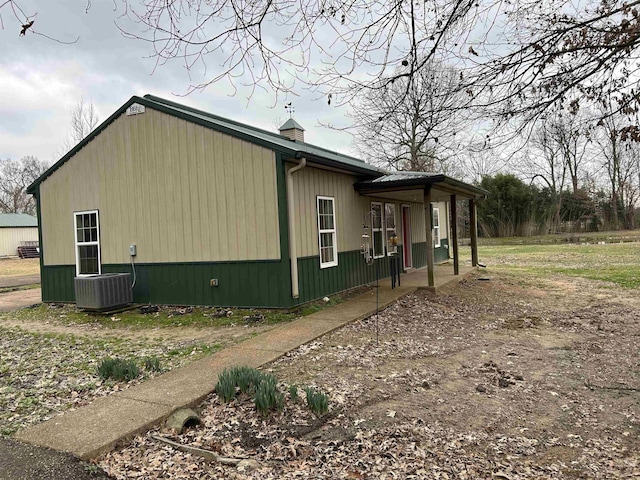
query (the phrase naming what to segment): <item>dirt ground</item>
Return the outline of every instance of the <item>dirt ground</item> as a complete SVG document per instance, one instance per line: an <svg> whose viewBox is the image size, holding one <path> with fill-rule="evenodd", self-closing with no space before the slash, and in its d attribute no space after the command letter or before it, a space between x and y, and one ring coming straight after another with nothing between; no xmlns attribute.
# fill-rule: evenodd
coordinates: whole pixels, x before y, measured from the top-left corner
<svg viewBox="0 0 640 480"><path fill-rule="evenodd" d="M422 291L408 296L375 317L348 326L301 347L270 366L286 393L288 385L312 385L329 395L330 413L318 419L289 397L282 412L261 418L245 398L223 405L214 394L201 405L203 425L171 438L178 442L210 449L231 457L256 459L262 468L250 473L202 460L161 445L151 438L156 431L137 437L124 448L101 459L99 465L116 478L180 478L352 478L515 479L640 478L640 300L635 289L624 290L605 283L561 276L529 277L500 274L476 274L438 296Z"/></svg>

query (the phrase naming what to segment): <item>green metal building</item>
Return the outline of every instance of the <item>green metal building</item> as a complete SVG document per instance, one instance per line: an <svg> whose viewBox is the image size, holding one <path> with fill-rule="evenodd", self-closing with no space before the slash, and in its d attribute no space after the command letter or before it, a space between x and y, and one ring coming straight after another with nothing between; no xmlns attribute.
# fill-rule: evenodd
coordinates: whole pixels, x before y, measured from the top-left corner
<svg viewBox="0 0 640 480"><path fill-rule="evenodd" d="M389 276L389 256L398 255L403 270L428 266L449 259L449 234L455 235L455 222L450 222L456 199L468 199L473 215L476 201L485 195L485 191L438 173L387 173L360 160L304 142L304 129L291 119L276 134L156 97L133 97L31 185L28 191L36 196L41 254L42 297L44 302L73 302L75 276L135 271L134 302L146 303L287 308L373 281L375 274L370 262L376 262L382 277ZM476 235L472 235L474 258L477 262ZM371 260L366 264L363 243Z"/></svg>

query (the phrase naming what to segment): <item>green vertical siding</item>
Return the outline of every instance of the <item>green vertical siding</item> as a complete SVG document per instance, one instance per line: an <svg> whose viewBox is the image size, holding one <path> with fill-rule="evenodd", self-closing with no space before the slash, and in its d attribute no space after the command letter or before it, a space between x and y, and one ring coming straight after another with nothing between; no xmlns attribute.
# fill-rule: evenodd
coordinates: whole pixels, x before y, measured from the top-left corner
<svg viewBox="0 0 640 480"><path fill-rule="evenodd" d="M367 265L359 249L354 251L342 252L338 253L338 266L320 269L318 256L305 257L298 260L299 268L300 296L298 303L304 303L351 288L376 281L376 268L379 280L390 277L390 257L383 257L375 260L375 264ZM402 259L402 248L398 246L398 258Z"/></svg>
<svg viewBox="0 0 640 480"><path fill-rule="evenodd" d="M420 268L426 266L426 242L412 244L413 266L415 268ZM434 263L440 263L445 262L449 259L448 244L448 239L442 239L440 247L434 249Z"/></svg>
<svg viewBox="0 0 640 480"><path fill-rule="evenodd" d="M420 268L426 266L426 242L422 242L418 243L412 243L412 254L413 268Z"/></svg>
<svg viewBox="0 0 640 480"><path fill-rule="evenodd" d="M434 248L434 263L442 263L448 261L449 258L448 239L441 239L441 243L440 247Z"/></svg>
<svg viewBox="0 0 640 480"><path fill-rule="evenodd" d="M149 303L187 305L236 306L251 307L286 307L292 304L288 276L281 274L283 268L280 261L257 262L178 263L166 264L136 264L136 283L134 289L134 302L139 303ZM43 300L47 302L75 302L74 287L75 266L64 265L62 266L44 266L42 273ZM102 273L131 273L131 266L127 264L102 265ZM209 281L214 278L218 279L219 287L211 287Z"/></svg>
<svg viewBox="0 0 640 480"><path fill-rule="evenodd" d="M134 289L134 302L140 303L281 308L287 308L368 283L376 282L376 270L379 280L390 282L390 257L375 259L375 264L367 265L359 250L339 253L338 266L320 270L318 255L299 259L300 299L291 299L288 262L276 261L246 262L220 262L136 264L136 283ZM75 302L74 287L75 266L71 265L43 266L42 273L43 302ZM419 268L426 263L426 243L413 244L414 267ZM131 273L131 264L110 264L101 266L103 273ZM219 287L210 287L210 279L218 279ZM402 259L402 250L399 246L398 258Z"/></svg>
<svg viewBox="0 0 640 480"><path fill-rule="evenodd" d="M75 300L73 280L75 275L75 265L57 265L53 266L41 266L41 277L42 299L45 302L71 302Z"/></svg>

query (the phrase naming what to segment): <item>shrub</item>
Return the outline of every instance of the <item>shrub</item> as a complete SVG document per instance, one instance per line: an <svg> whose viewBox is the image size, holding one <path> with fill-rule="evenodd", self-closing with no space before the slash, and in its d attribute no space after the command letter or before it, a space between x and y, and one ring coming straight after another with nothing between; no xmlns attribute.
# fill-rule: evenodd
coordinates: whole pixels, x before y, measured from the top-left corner
<svg viewBox="0 0 640 480"><path fill-rule="evenodd" d="M311 387L306 387L305 390L306 394L306 398L307 404L311 411L318 416L321 416L328 412L328 399L327 395L321 392L317 391Z"/></svg>
<svg viewBox="0 0 640 480"><path fill-rule="evenodd" d="M134 360L127 360L116 358L106 357L99 362L98 367L98 374L103 380L112 379L118 381L129 381L136 378L140 375L140 370Z"/></svg>

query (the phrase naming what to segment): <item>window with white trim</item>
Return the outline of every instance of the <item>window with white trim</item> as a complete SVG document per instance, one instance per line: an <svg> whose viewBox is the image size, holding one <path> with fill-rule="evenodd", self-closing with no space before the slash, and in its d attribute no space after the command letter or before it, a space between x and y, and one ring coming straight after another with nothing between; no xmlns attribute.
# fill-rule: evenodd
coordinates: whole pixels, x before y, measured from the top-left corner
<svg viewBox="0 0 640 480"><path fill-rule="evenodd" d="M335 212L335 201L333 197L329 197L317 196L317 203L318 227L318 234L320 261L320 268L326 268L338 265L337 242Z"/></svg>
<svg viewBox="0 0 640 480"><path fill-rule="evenodd" d="M373 249L373 257L376 258L384 257L384 243L383 228L382 203L378 202L371 202L371 225Z"/></svg>
<svg viewBox="0 0 640 480"><path fill-rule="evenodd" d="M76 263L76 276L101 274L100 249L99 215L96 209L91 211L74 212L75 243Z"/></svg>
<svg viewBox="0 0 640 480"><path fill-rule="evenodd" d="M397 253L397 243L395 245L393 241L394 236L397 242L395 208L395 204L391 203L385 203L385 213L384 217L385 221L386 238L387 244L387 255L389 256Z"/></svg>
<svg viewBox="0 0 640 480"><path fill-rule="evenodd" d="M433 237L435 247L441 247L440 232L439 209L438 207L433 207L432 211Z"/></svg>

